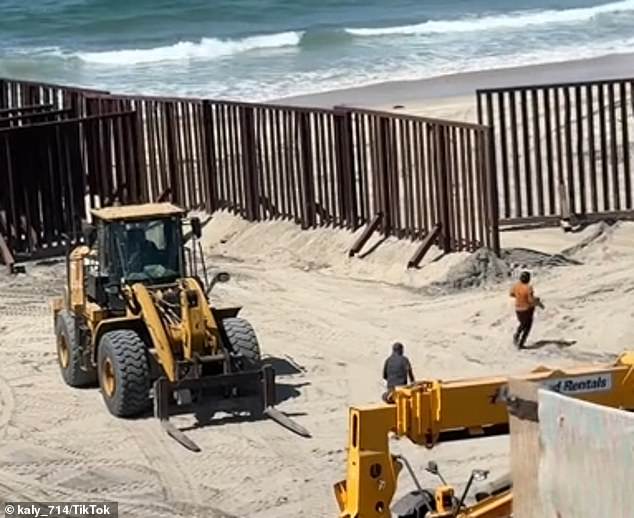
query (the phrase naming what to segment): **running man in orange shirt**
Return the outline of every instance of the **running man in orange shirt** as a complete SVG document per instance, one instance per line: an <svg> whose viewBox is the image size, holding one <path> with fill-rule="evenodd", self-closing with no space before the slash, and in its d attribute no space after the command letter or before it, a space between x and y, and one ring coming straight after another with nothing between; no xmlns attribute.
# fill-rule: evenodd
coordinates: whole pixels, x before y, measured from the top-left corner
<svg viewBox="0 0 634 518"><path fill-rule="evenodd" d="M519 349L523 349L532 326L535 307L538 306L544 308L539 298L535 297L533 288L530 284L531 277L529 272L523 271L520 275L519 282L515 283L510 291L510 296L515 299L515 308L519 325L513 337L513 342Z"/></svg>

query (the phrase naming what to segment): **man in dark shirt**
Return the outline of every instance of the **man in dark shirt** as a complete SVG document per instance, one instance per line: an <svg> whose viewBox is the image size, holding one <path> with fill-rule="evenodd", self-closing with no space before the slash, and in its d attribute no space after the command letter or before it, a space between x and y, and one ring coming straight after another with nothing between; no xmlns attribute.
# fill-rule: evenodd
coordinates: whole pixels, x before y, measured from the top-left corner
<svg viewBox="0 0 634 518"><path fill-rule="evenodd" d="M159 252L155 244L147 238L143 229L131 229L128 233L128 241L130 245L130 250L128 263L130 271L136 273L142 273L145 266L156 264L160 263Z"/></svg>
<svg viewBox="0 0 634 518"><path fill-rule="evenodd" d="M395 388L399 386L407 385L408 379L412 384L414 381L414 376L409 359L404 354L404 347L401 343L397 342L392 345L392 353L385 361L383 369L383 378L387 384L387 391L383 395L383 400L388 403L393 403L392 393Z"/></svg>

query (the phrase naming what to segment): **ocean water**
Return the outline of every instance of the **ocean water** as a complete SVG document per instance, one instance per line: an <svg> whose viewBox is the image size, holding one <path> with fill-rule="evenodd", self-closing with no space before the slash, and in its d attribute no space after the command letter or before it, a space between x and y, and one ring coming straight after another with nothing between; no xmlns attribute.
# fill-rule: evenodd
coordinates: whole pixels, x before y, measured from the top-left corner
<svg viewBox="0 0 634 518"><path fill-rule="evenodd" d="M265 100L391 80L412 79L496 67L540 63L634 51L634 0L607 2L579 0L337 0L0 0L0 75L101 88L117 92L199 96L248 100Z"/></svg>

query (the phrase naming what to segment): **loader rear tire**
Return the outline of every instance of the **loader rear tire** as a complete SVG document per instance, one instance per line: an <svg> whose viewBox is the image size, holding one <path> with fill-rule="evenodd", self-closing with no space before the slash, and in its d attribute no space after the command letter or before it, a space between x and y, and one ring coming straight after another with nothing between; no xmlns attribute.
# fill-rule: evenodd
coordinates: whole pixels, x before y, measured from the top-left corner
<svg viewBox="0 0 634 518"><path fill-rule="evenodd" d="M71 312L67 310L61 310L57 316L55 325L57 357L62 377L66 384L72 387L83 387L95 385L97 380L97 374L95 369L91 365L85 370L81 368L82 360L82 353L79 342L79 338L76 333L75 318Z"/></svg>
<svg viewBox="0 0 634 518"><path fill-rule="evenodd" d="M222 322L229 345L233 351L242 355L242 370L259 370L262 366L260 347L254 330L250 323L246 320L238 317L224 319Z"/></svg>
<svg viewBox="0 0 634 518"><path fill-rule="evenodd" d="M127 329L109 331L103 334L100 340L98 354L98 361L99 383L104 400L110 412L117 417L132 417L140 414L151 408L150 392L151 378L146 346L136 331Z"/></svg>

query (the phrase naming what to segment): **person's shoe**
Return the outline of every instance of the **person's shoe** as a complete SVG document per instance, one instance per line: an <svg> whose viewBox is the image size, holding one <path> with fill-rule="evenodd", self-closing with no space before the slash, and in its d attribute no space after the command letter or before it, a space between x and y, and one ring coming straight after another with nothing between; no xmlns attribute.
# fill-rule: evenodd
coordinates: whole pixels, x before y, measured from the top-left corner
<svg viewBox="0 0 634 518"><path fill-rule="evenodd" d="M519 337L518 335L514 335L513 338L513 342L514 346L518 347L519 341Z"/></svg>

